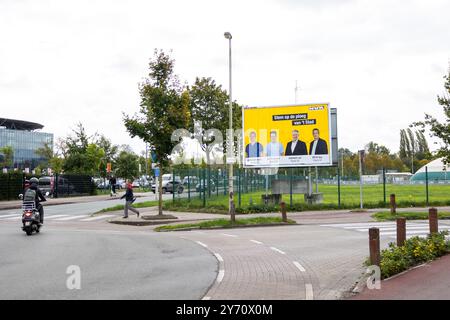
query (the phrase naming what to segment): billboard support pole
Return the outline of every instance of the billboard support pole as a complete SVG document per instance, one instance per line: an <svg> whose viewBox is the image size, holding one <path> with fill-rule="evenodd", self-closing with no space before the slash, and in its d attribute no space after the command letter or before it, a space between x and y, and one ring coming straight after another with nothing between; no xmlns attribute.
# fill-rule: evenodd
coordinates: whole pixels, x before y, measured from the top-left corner
<svg viewBox="0 0 450 320"><path fill-rule="evenodd" d="M360 183L360 209L363 209L363 186L362 169L362 151L361 149L358 153L359 157L359 165Z"/></svg>
<svg viewBox="0 0 450 320"><path fill-rule="evenodd" d="M315 170L315 185L316 193L318 193L318 168L316 165Z"/></svg>

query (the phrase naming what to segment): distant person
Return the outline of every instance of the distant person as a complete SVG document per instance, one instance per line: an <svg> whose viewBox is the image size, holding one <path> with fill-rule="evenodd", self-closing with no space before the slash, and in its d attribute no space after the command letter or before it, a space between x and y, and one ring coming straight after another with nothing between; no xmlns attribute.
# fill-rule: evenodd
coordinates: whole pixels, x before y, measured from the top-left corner
<svg viewBox="0 0 450 320"><path fill-rule="evenodd" d="M112 175L109 181L111 188L111 196L114 195L116 195L116 187L117 181L115 177L113 176Z"/></svg>
<svg viewBox="0 0 450 320"><path fill-rule="evenodd" d="M292 131L292 141L288 142L285 153L286 156L299 155L307 155L307 148L305 142L299 140L299 131L295 129L295 130Z"/></svg>
<svg viewBox="0 0 450 320"><path fill-rule="evenodd" d="M128 210L129 210L137 214L137 217L139 217L140 213L137 209L133 208L132 205L135 200L135 198L133 194L133 188L131 183L130 180L126 180L126 192L121 198L121 199L125 198L126 202L125 201L124 214L123 218L128 218Z"/></svg>
<svg viewBox="0 0 450 320"><path fill-rule="evenodd" d="M266 155L270 157L271 156L277 157L282 156L284 155L284 151L283 146L278 140L277 131L273 130L270 133L270 142L267 144L266 149Z"/></svg>
<svg viewBox="0 0 450 320"><path fill-rule="evenodd" d="M260 157L261 157L263 152L263 148L262 144L256 141L256 132L252 131L249 136L250 140L250 141L249 145L248 143L245 149L246 155L247 158Z"/></svg>
<svg viewBox="0 0 450 320"><path fill-rule="evenodd" d="M315 128L312 132L314 137L314 139L310 144L310 155L324 155L328 154L328 150L326 141L322 139L320 139L319 133L319 129Z"/></svg>

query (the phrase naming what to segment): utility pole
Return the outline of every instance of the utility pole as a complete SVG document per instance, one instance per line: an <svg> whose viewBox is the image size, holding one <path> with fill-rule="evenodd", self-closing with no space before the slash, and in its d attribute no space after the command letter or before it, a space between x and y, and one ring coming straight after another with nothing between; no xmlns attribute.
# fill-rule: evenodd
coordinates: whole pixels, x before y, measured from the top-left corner
<svg viewBox="0 0 450 320"><path fill-rule="evenodd" d="M230 148L228 152L229 155L232 155L234 151L234 135L232 134L233 130L233 125L232 94L232 55L231 44L232 36L230 32L225 32L224 37L229 40L229 135L228 140L229 138L229 143L228 147ZM234 202L233 177L234 179L233 170L233 159L227 159L229 162L229 179L228 183L229 187L229 211L231 220L233 223L235 219Z"/></svg>

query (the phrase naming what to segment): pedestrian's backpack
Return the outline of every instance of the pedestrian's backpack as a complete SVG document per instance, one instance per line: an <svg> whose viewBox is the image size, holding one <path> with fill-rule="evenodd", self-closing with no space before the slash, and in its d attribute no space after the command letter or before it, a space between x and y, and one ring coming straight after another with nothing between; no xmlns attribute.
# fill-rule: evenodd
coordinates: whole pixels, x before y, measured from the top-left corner
<svg viewBox="0 0 450 320"><path fill-rule="evenodd" d="M32 189L28 188L30 189L27 189L24 196L23 201L35 201L36 197L36 191Z"/></svg>

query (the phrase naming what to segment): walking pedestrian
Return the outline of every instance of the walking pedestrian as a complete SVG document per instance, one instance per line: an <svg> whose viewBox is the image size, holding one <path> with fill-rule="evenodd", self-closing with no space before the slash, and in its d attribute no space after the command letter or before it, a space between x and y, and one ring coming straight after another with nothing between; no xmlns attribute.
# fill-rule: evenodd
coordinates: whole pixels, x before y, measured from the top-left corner
<svg viewBox="0 0 450 320"><path fill-rule="evenodd" d="M109 179L111 190L111 196L116 196L116 187L117 181L115 177L113 176L111 176L110 181Z"/></svg>
<svg viewBox="0 0 450 320"><path fill-rule="evenodd" d="M126 192L121 198L121 199L125 198L126 202L125 201L124 214L123 218L128 218L128 210L129 210L137 214L137 217L139 217L140 213L137 209L133 208L132 205L135 200L135 198L133 194L133 189L130 180L127 180L126 185Z"/></svg>

